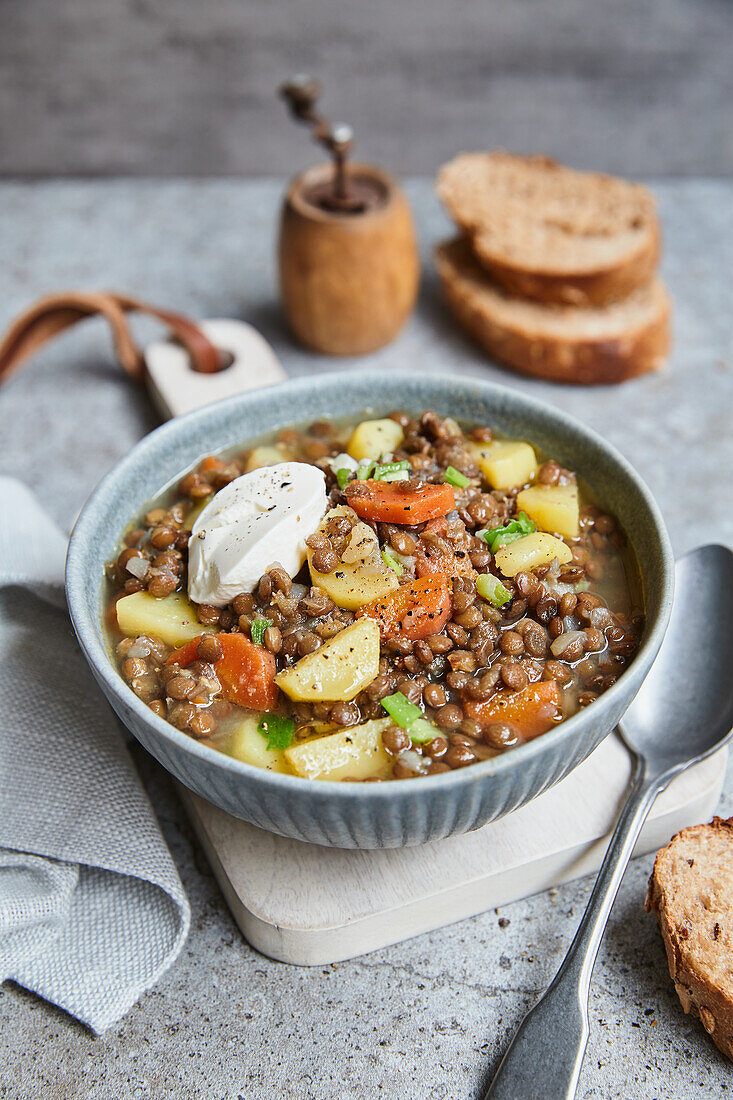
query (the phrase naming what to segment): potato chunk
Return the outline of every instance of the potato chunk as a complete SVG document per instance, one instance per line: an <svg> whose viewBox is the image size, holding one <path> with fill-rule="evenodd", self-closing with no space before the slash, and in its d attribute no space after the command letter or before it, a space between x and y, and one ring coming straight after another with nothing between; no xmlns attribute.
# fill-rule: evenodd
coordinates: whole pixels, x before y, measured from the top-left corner
<svg viewBox="0 0 733 1100"><path fill-rule="evenodd" d="M494 563L505 576L512 577L523 571L530 571L542 565L551 563L556 556L562 565L572 560L571 551L565 543L549 534L542 532L535 532L496 550Z"/></svg>
<svg viewBox="0 0 733 1100"><path fill-rule="evenodd" d="M378 458L382 455L394 451L401 443L404 437L404 432L400 425L389 418L361 422L354 431L348 444L347 451L352 457L358 461L369 458Z"/></svg>
<svg viewBox="0 0 733 1100"><path fill-rule="evenodd" d="M362 618L349 625L322 646L276 676L276 684L290 699L298 701L347 701L356 697L379 673L380 634L378 625L370 619Z"/></svg>
<svg viewBox="0 0 733 1100"><path fill-rule="evenodd" d="M517 508L524 511L533 520L537 527L544 531L558 534L566 538L573 538L579 536L579 502L577 485L545 485L537 484L519 493L517 499Z"/></svg>
<svg viewBox="0 0 733 1100"><path fill-rule="evenodd" d="M211 500L213 496L209 495L191 505L182 526L187 530L191 530L198 517Z"/></svg>
<svg viewBox="0 0 733 1100"><path fill-rule="evenodd" d="M350 778L361 780L372 777L385 777L389 774L391 761L383 746L381 734L389 723L390 719L378 719L325 736L291 746L283 753L289 766L296 774L305 778L335 781Z"/></svg>
<svg viewBox="0 0 733 1100"><path fill-rule="evenodd" d="M267 745L267 739L257 730L259 719L253 715L249 715L236 725L226 750L228 755L251 765L278 772L288 772L283 752L279 750L268 750Z"/></svg>
<svg viewBox="0 0 733 1100"><path fill-rule="evenodd" d="M245 467L245 472L250 472L259 468L275 465L288 460L291 457L287 449L280 444L273 445L263 445L255 447L248 456Z"/></svg>
<svg viewBox="0 0 733 1100"><path fill-rule="evenodd" d="M520 441L493 440L487 443L471 444L470 450L492 488L501 490L515 488L526 484L535 478L537 471L537 462L534 450L528 443Z"/></svg>
<svg viewBox="0 0 733 1100"><path fill-rule="evenodd" d="M323 591L341 608L353 610L383 597L398 587L399 582L395 571L386 565L379 554L378 543L373 531L363 522L356 530L355 545L347 544L346 556L355 560L340 562L332 573L321 573L312 565L313 551L308 548L308 560L312 583ZM327 513L322 522L321 527L330 519L347 515L356 520L355 512L345 506L338 506Z"/></svg>
<svg viewBox="0 0 733 1100"><path fill-rule="evenodd" d="M163 598L155 598L142 591L122 597L116 602L115 609L119 628L125 635L132 636L147 634L159 639L172 646L177 647L209 630L199 623L194 606L183 593L177 592Z"/></svg>

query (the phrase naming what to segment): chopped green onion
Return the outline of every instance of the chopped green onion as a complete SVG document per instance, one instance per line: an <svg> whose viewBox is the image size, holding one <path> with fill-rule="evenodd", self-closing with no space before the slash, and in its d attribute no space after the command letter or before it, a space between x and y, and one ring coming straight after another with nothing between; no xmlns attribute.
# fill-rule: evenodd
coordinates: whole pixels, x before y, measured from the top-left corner
<svg viewBox="0 0 733 1100"><path fill-rule="evenodd" d="M397 725L407 729L409 725L417 719L423 717L421 709L409 701L403 693L399 691L382 699L382 706Z"/></svg>
<svg viewBox="0 0 733 1100"><path fill-rule="evenodd" d="M398 480L404 480L409 476L409 472L411 468L409 461L403 460L404 461L376 465L373 476L375 480L391 481Z"/></svg>
<svg viewBox="0 0 733 1100"><path fill-rule="evenodd" d="M376 460L372 459L367 459L360 463L356 471L356 478L362 480L370 478L376 464Z"/></svg>
<svg viewBox="0 0 733 1100"><path fill-rule="evenodd" d="M492 552L501 547L516 541L535 531L536 527L523 510L513 519L503 526L478 532L479 537L483 538Z"/></svg>
<svg viewBox="0 0 733 1100"><path fill-rule="evenodd" d="M336 471L337 481L339 488L343 490L351 477L352 471L346 468L341 468Z"/></svg>
<svg viewBox="0 0 733 1100"><path fill-rule="evenodd" d="M379 480L388 483L410 481L410 475L408 471L404 470L397 471L388 473L382 476Z"/></svg>
<svg viewBox="0 0 733 1100"><path fill-rule="evenodd" d="M444 477L446 482L454 486L464 488L471 484L471 479L451 465L449 465L446 469Z"/></svg>
<svg viewBox="0 0 733 1100"><path fill-rule="evenodd" d="M267 750L286 750L292 744L295 726L293 721L275 714L264 714L260 720L257 727L259 733L267 739Z"/></svg>
<svg viewBox="0 0 733 1100"><path fill-rule="evenodd" d="M503 585L499 579L490 573L482 574L477 577L476 586L478 592L481 597L485 599L495 607L499 608L511 600L512 597L510 591Z"/></svg>
<svg viewBox="0 0 733 1100"><path fill-rule="evenodd" d="M423 717L421 717L412 722L408 727L407 731L412 741L418 743L428 743L440 735L440 731L431 723Z"/></svg>
<svg viewBox="0 0 733 1100"><path fill-rule="evenodd" d="M375 459L364 459L356 469L355 478L362 480L372 478L376 480L387 481L408 480L411 467L409 461L405 460L397 462L380 462ZM341 470L336 473L340 485Z"/></svg>
<svg viewBox="0 0 733 1100"><path fill-rule="evenodd" d="M384 548L380 553L385 564L397 574L397 576L401 576L403 572L403 567L392 551L388 548Z"/></svg>
<svg viewBox="0 0 733 1100"><path fill-rule="evenodd" d="M397 692L382 699L382 705L392 719L395 724L405 729L413 742L420 743L425 743L429 742L439 735L440 731L425 718L420 708L409 701L403 693Z"/></svg>
<svg viewBox="0 0 733 1100"><path fill-rule="evenodd" d="M251 624L250 630L250 634L252 642L257 645L262 645L266 630L272 625L272 621L263 617L254 619Z"/></svg>

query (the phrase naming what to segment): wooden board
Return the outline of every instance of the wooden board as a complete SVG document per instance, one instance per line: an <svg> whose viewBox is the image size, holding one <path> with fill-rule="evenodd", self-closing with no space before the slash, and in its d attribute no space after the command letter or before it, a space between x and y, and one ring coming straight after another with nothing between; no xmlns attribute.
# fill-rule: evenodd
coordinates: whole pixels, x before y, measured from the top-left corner
<svg viewBox="0 0 733 1100"><path fill-rule="evenodd" d="M512 814L477 831L415 848L378 851L349 851L319 847L269 834L230 816L179 786L180 794L238 926L253 947L272 958L299 965L321 965L354 957L577 878L598 868L630 777L629 757L619 740L613 734L563 782ZM727 756L725 749L675 780L656 802L639 840L636 855L662 847L679 828L708 819L713 813L721 791Z"/></svg>

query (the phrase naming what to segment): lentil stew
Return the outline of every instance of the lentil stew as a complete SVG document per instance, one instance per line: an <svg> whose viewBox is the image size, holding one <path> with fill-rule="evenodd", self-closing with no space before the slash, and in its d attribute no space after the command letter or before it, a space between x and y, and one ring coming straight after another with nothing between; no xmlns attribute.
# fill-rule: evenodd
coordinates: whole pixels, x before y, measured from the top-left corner
<svg viewBox="0 0 733 1100"><path fill-rule="evenodd" d="M116 559L106 566L111 590L106 618L120 671L134 693L161 717L198 740L253 765L315 779L368 782L425 776L470 766L538 737L592 702L618 679L640 644L643 620L635 563L618 520L599 509L577 476L523 440L498 439L487 426L462 427L451 418L397 412L348 424L326 421L281 430L274 439L225 455L205 457L126 530Z"/></svg>

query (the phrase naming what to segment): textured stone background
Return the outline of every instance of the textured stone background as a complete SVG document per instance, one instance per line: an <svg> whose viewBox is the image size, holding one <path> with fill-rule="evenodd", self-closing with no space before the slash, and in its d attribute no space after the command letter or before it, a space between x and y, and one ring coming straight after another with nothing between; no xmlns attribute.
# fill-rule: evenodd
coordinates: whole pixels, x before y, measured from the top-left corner
<svg viewBox="0 0 733 1100"><path fill-rule="evenodd" d="M7 983L0 991L0 1096L5 1100L365 1100L477 1100L522 1014L552 977L574 932L590 888L588 879L504 908L510 926L500 929L495 911L349 962L307 970L275 963L253 952L240 937L164 773L140 748L134 752L193 906L192 934L177 964L116 1028L95 1040L70 1018ZM459 372L491 378L572 411L615 443L644 476L662 507L677 553L713 539L733 544L733 511L724 500L733 463L732 398L733 183L685 182L657 185L667 244L664 269L676 306L674 351L666 371L613 389L562 388L519 378L486 362L452 325L439 302L429 260L431 244L447 230L429 180L409 184L423 249L426 275L418 311L398 341L367 360L375 366ZM64 285L120 287L199 316L241 316L257 324L274 344L289 374L359 367L363 360L332 360L298 351L284 330L276 303L273 252L280 183L180 182L0 184L0 327L41 292ZM624 880L594 973L591 995L591 1035L578 1095L585 1100L722 1100L733 1092L730 1065L680 1007L670 982L655 921L641 910L651 858L634 862ZM92 321L51 346L0 389L0 470L25 480L67 530L95 482L157 422L143 395L111 362L108 333ZM733 773L730 768L719 813L733 814Z"/></svg>
<svg viewBox="0 0 733 1100"><path fill-rule="evenodd" d="M724 175L733 172L733 63L733 5L727 0L327 0L4 0L0 5L0 168L3 174L204 175L260 175L294 170L314 158L305 133L296 134L273 90L293 71L313 71L327 82L325 108L357 126L359 154L405 172L429 172L459 149L504 146L526 152L546 151L578 165L636 174Z"/></svg>

